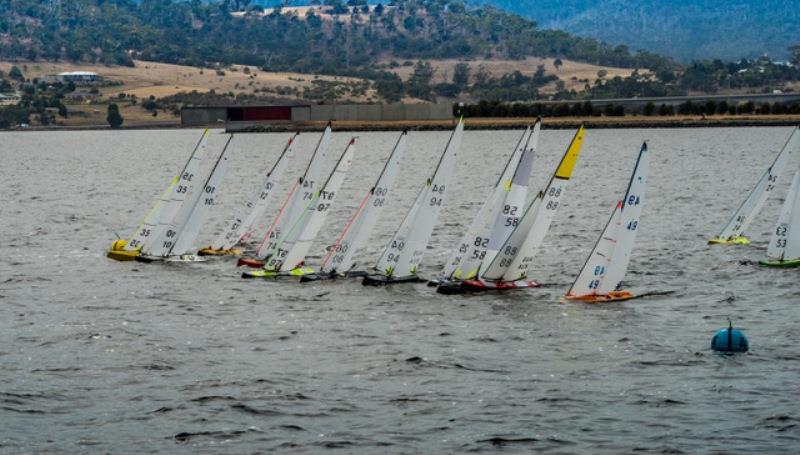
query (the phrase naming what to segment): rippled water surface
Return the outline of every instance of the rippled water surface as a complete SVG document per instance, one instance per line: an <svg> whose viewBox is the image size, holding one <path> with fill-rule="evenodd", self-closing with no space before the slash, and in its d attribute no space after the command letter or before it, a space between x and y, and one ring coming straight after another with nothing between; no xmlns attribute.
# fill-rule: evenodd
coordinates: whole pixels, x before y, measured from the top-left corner
<svg viewBox="0 0 800 455"><path fill-rule="evenodd" d="M665 130L590 130L563 205L538 256L532 275L546 286L502 295L442 296L422 284L368 289L355 280L309 284L241 280L231 258L199 264L146 264L111 262L104 253L116 233L127 236L186 158L201 131L1 133L0 278L0 451L13 453L80 452L320 452L334 449L362 453L459 453L477 451L756 453L796 452L800 441L800 287L797 270L765 270L747 261L761 260L790 178L785 179L752 228L752 247L708 247L705 242L725 222L789 136L787 127ZM652 152L648 196L627 281L633 292L675 291L674 295L606 305L566 303L560 299L579 270L625 186L641 142L646 139ZM447 204L424 262L423 275L434 275L493 183L520 131L467 131ZM200 240L206 244L282 148L288 134L238 135L223 193ZM363 264L371 265L400 221L447 139L447 132L412 132L396 195L379 223ZM313 264L371 184L396 139L397 133L360 133L355 163L313 252ZM731 358L710 353L709 340L728 315L749 334L752 353ZM544 130L534 168L533 186L543 186L574 132ZM291 174L300 172L319 135L302 134ZM340 151L352 134L335 133L333 146ZM217 152L225 137L215 131L210 148Z"/></svg>

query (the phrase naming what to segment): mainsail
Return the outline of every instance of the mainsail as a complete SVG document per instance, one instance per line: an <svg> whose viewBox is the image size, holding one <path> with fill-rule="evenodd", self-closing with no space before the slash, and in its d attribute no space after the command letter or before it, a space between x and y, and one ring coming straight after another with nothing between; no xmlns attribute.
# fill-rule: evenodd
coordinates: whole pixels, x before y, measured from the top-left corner
<svg viewBox="0 0 800 455"><path fill-rule="evenodd" d="M648 165L647 146L645 142L641 148L624 197L617 205L607 225L584 266L567 294L568 297L608 294L619 289L629 264L644 203Z"/></svg>
<svg viewBox="0 0 800 455"><path fill-rule="evenodd" d="M452 134L444 151L432 175L425 183L408 213L379 260L376 267L386 275L392 277L404 277L416 275L417 269L423 257L438 218L455 165L457 152L460 146L464 128L463 120L460 120Z"/></svg>
<svg viewBox="0 0 800 455"><path fill-rule="evenodd" d="M800 198L797 193L800 192L800 170L794 176L788 193L783 205L779 219L772 236L767 251L767 258L778 261L789 260L794 260L800 258Z"/></svg>
<svg viewBox="0 0 800 455"><path fill-rule="evenodd" d="M264 212L275 190L277 183L282 177L288 165L288 161L292 155L292 147L298 134L296 132L289 140L275 163L265 173L264 179L250 198L246 200L225 229L212 244L211 248L215 250L229 250L248 237L253 231L255 224Z"/></svg>
<svg viewBox="0 0 800 455"><path fill-rule="evenodd" d="M761 177L756 185L742 204L716 238L710 242L714 243L725 242L742 236L758 213L775 187L784 168L793 151L800 146L800 128L796 127L781 151L772 164Z"/></svg>
<svg viewBox="0 0 800 455"><path fill-rule="evenodd" d="M391 191L394 182L398 173L400 163L406 150L407 131L403 131L400 136L391 154L385 164L375 184L368 192L334 243L330 248L321 265L321 273L343 273L351 270L356 265L354 258L369 238Z"/></svg>

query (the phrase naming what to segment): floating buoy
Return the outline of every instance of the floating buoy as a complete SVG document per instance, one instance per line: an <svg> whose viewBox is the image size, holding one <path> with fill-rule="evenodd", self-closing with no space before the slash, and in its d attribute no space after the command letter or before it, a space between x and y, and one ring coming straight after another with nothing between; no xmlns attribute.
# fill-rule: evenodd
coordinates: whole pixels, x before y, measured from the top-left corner
<svg viewBox="0 0 800 455"><path fill-rule="evenodd" d="M730 318L728 318L729 325L727 329L719 330L714 336L711 341L711 348L716 351L721 352L730 353L747 352L749 349L749 342L746 336L739 330L733 328Z"/></svg>

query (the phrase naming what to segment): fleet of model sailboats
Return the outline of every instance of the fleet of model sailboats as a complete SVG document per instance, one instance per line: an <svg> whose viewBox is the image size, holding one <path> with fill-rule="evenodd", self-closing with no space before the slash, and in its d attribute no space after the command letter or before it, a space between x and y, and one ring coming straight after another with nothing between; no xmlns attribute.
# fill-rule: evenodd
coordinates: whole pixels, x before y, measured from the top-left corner
<svg viewBox="0 0 800 455"><path fill-rule="evenodd" d="M256 189L249 199L247 199L229 222L226 228L209 247L200 250L199 255L240 255L242 250L235 248L247 240L254 232L256 222L260 219L267 207L292 156L292 148L298 134L294 134L289 140L274 165L265 172L264 180Z"/></svg>
<svg viewBox="0 0 800 455"><path fill-rule="evenodd" d="M547 186L535 196L522 214L518 205L504 204L494 224L494 228L486 243L486 254L482 261L476 262L465 281L458 283L442 283L436 290L441 293L448 294L469 291L505 290L538 287L538 282L528 279L528 272L537 251L541 245L558 210L575 166L580 155L585 134L585 129L581 126L574 136ZM530 173L530 164L521 167L523 172ZM521 162L525 162L525 151Z"/></svg>
<svg viewBox="0 0 800 455"><path fill-rule="evenodd" d="M366 275L366 271L358 271L352 270L356 265L355 257L365 245L389 197L399 169L399 164L406 150L407 131L403 131L375 184L367 193L332 245L329 247L318 273L303 275L300 282L314 281L322 279L330 279L339 276L357 277Z"/></svg>
<svg viewBox="0 0 800 455"><path fill-rule="evenodd" d="M281 235L275 238L274 246L265 258L265 263L262 269L254 271L246 271L241 275L245 278L287 276L298 276L313 273L313 269L305 266L305 258L325 220L344 180L353 159L355 144L355 137L348 144L333 170L323 184L316 189L309 192L309 197L305 197L300 201L304 205L295 218L290 221ZM308 181L313 185L315 181Z"/></svg>
<svg viewBox="0 0 800 455"><path fill-rule="evenodd" d="M280 183L294 154L297 135L292 136L249 197L245 199L210 245L197 252L194 245L220 192L230 159L233 135L229 136L216 159L208 155L210 130L205 130L179 174L175 176L130 237L114 241L107 256L118 261L166 262L193 262L203 260L202 256L239 255L247 245L275 194L289 190L252 257L238 259L238 264L256 268L242 273L245 278L299 277L303 283L340 277L362 277L365 286L420 281L419 270L448 194L453 191L451 182L464 132L463 119L458 122L413 203L378 260L372 273L356 267L385 206L395 199L394 184L400 174L400 164L406 152L408 133L402 132L375 181L329 246L316 270L306 264L306 258L323 226L354 159L356 138L351 139L328 174L323 170L328 159L332 133L330 123L323 131L304 171L289 189ZM579 127L547 185L528 201L528 188L541 130L540 119L521 134L494 186L449 256L439 277L428 282L443 294L538 287L538 283L529 277L530 269L560 206L582 149L586 129ZM569 301L600 302L628 300L637 297L622 287L640 225L648 170L647 144L642 144L624 198L616 203L608 222L566 296ZM751 242L743 235L776 186L792 154L800 145L800 128L795 128L780 153L718 236L708 242L714 244L746 244ZM800 171L795 173L761 265L773 267L800 267ZM204 179L201 169L210 167Z"/></svg>

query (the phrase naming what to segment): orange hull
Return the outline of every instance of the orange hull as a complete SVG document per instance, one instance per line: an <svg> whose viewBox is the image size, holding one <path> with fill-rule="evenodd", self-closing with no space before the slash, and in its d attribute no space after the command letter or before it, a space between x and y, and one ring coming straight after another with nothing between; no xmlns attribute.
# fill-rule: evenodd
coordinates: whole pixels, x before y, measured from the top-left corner
<svg viewBox="0 0 800 455"><path fill-rule="evenodd" d="M570 300L581 301L589 303L599 303L621 301L629 300L637 297L628 291L613 291L606 294L594 294L577 296L573 295L567 295L565 299Z"/></svg>

